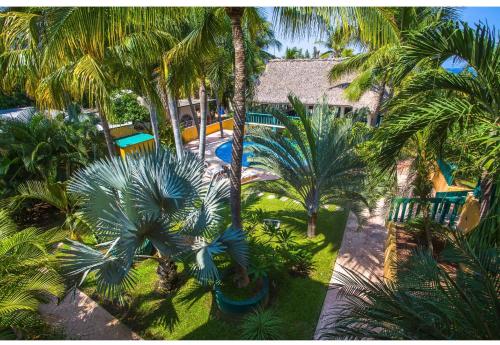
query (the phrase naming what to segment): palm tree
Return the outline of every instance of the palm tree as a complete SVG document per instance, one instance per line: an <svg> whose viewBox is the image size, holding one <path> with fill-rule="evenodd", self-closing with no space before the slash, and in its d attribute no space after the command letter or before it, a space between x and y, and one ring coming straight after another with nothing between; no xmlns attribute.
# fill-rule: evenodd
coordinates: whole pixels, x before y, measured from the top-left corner
<svg viewBox="0 0 500 345"><path fill-rule="evenodd" d="M234 118L230 175L230 200L231 208L232 226L236 228L241 228L242 224L241 219L241 174L243 150L243 145L244 129L246 114L245 94L246 84L246 64L243 32L241 23L244 12L244 8L234 7L226 8L227 14L231 21L231 25L233 40L233 45L235 54L234 61L234 98L233 98L235 110Z"/></svg>
<svg viewBox="0 0 500 345"><path fill-rule="evenodd" d="M49 231L43 232L35 228L29 228L22 230L18 230L5 211L1 209L0 214L0 287L0 333L3 338L13 335L19 338L25 337L38 336L31 331L42 322L38 314L38 307L41 303L46 301L48 296L61 296L64 291L64 282L54 268L55 259L51 253L54 245L63 240L64 235L57 231Z"/></svg>
<svg viewBox="0 0 500 345"><path fill-rule="evenodd" d="M317 41L316 43L323 45L328 50L321 54L320 53L320 58L327 58L331 57L333 58L350 57L354 54L352 49L346 47L349 40L342 27L335 30L333 29L328 29L327 37L325 41Z"/></svg>
<svg viewBox="0 0 500 345"><path fill-rule="evenodd" d="M367 204L362 194L365 182L365 165L356 152L356 146L363 142L364 138L352 131L353 125L352 119L335 119L335 113L328 108L326 103L316 106L310 115L306 107L295 97L290 96L289 100L299 119L297 122L288 118L287 115L277 110L272 111L273 116L282 123L285 128L290 134L289 138L268 128L260 127L250 132L249 139L257 144L251 148L255 153L251 164L257 167L264 168L280 177L277 181L260 183L258 187L263 190L285 196L300 203L307 212L309 218L307 233L309 237L314 237L316 233L317 218L321 205L332 203L346 206L350 205L357 215L361 217L362 204Z"/></svg>
<svg viewBox="0 0 500 345"><path fill-rule="evenodd" d="M375 89L378 93L377 104L373 112L372 125L376 119L376 115L380 113L382 102L388 86L390 91L399 84L401 78L407 75L399 75L399 80L390 73L397 60L402 46L412 32L426 29L456 18L457 10L453 8L424 7L396 7L392 8L384 7L322 7L314 8L306 7L304 8L275 8L275 17L279 18L282 29L292 35L299 35L304 32L309 34L315 30L329 31L335 30L346 43L351 43L361 47L363 52L348 58L335 65L330 72L331 79L336 80L344 74L356 71L358 75L345 90L346 96L352 100L358 100L368 89Z"/></svg>
<svg viewBox="0 0 500 345"><path fill-rule="evenodd" d="M370 124L374 125L381 108L386 91L386 87L392 89L397 86L405 75L393 76L390 72L395 65L400 52L405 50L401 48L411 34L438 25L456 17L457 11L453 8L435 8L400 7L396 8L374 8L359 10L355 10L350 14L358 24L346 30L338 30L345 33L343 38L348 41L352 41L364 47L365 51L342 61L334 66L330 72L330 79L335 80L345 74L355 71L359 74L344 91L350 100L358 100L364 92L372 88L376 89L378 94L377 101ZM378 34L377 32L371 33L372 30L378 30L378 24L381 20L386 22L385 27L393 32L384 40L371 37Z"/></svg>
<svg viewBox="0 0 500 345"><path fill-rule="evenodd" d="M476 241L466 237L459 232L449 231L448 248L443 252L439 262L426 250L416 249L405 264L399 261L396 282L373 281L346 268L344 273L339 273L338 280L339 296L343 297L343 305L336 308L339 316L326 330L324 338L418 340L441 339L445 340L496 339L500 338L500 320L498 316L500 306L498 295L500 284L498 273L498 248L484 239Z"/></svg>
<svg viewBox="0 0 500 345"><path fill-rule="evenodd" d="M231 227L221 233L220 228L222 206L228 195L226 182L220 179L204 180L204 162L191 152L187 152L180 158L167 151L161 149L154 152L130 157L125 161L118 157L99 161L76 173L68 189L83 200L82 211L89 222L96 237L101 243L94 248L75 241L69 241L69 246L62 249L62 265L69 274L86 276L90 271L96 271L99 291L108 297L117 297L125 289L133 286L135 279L133 262L139 258L140 249L150 242L159 254L153 258L160 262L159 273L171 272L172 262L182 257L185 261L194 258L195 263L192 270L199 280L205 283L217 281L219 276L213 257L227 250L239 265L246 266L248 252L244 234L241 230ZM168 283L164 276L161 281Z"/></svg>
<svg viewBox="0 0 500 345"><path fill-rule="evenodd" d="M404 47L405 53L400 57L398 70L403 74L411 68L421 68L422 72L415 74L395 96L393 100L388 104L389 116L376 137L383 143L380 155L380 161L386 167L390 166L405 145L416 133L429 132L429 143L438 149L447 138L451 130L460 130L475 127L480 129L481 134L470 138L471 147L488 147L489 154L483 155L479 149L477 157L484 165L484 172L482 189L484 193L489 190L498 173L498 159L494 158L500 150L498 142L498 116L500 100L497 90L499 86L498 70L500 55L500 49L496 40L496 32L483 25L478 25L475 30L464 24L449 23L438 28L417 33L411 36ZM454 74L441 68L441 64L448 58L459 58L466 62L468 67L461 74ZM487 193L482 200L489 201L490 197Z"/></svg>
<svg viewBox="0 0 500 345"><path fill-rule="evenodd" d="M285 51L284 58L285 59L300 59L304 58L302 51L303 50L296 47L289 48L287 47Z"/></svg>

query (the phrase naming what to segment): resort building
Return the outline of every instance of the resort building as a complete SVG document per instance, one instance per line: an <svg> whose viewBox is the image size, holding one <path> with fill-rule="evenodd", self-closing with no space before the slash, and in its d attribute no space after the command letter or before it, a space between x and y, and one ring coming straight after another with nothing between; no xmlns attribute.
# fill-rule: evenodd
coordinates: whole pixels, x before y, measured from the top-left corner
<svg viewBox="0 0 500 345"><path fill-rule="evenodd" d="M269 61L264 72L258 79L253 100L255 110L262 106L275 106L289 108L288 95L293 94L311 109L316 104L320 103L324 97L329 105L338 109L338 115L342 116L354 110L367 109L367 122L372 125L376 125L379 119L374 114L379 96L377 90L373 89L363 94L359 101L349 101L343 92L355 77L355 73L343 75L339 80L333 82L329 81L329 70L342 59L274 59Z"/></svg>

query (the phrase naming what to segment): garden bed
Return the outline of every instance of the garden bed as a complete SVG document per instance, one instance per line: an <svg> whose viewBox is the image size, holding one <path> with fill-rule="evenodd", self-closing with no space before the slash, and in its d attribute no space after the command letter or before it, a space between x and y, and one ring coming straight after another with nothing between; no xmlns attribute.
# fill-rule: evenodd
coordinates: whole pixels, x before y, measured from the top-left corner
<svg viewBox="0 0 500 345"><path fill-rule="evenodd" d="M171 296L160 295L155 291L156 273L156 261L146 260L137 265L137 277L138 283L126 298L129 305L109 311L145 339L195 339L199 340L218 339L239 339L241 322L233 319L220 317L213 293L209 287L200 287L184 270L183 266L179 263L179 271L185 282L179 290ZM270 277L270 306L274 309L285 325L293 325L293 327L284 327L282 335L283 339L312 339L325 296L333 265L343 236L347 215L345 211L335 211L333 206L328 209L322 209L319 216L318 234L314 241L314 271L307 277L292 277L286 272L277 276ZM299 206L289 201L281 201L277 199L269 199L265 194L252 207L264 210L266 218L273 218L282 220L282 226L291 230L305 242L306 214ZM107 306L95 292L95 281L91 278L84 284L83 291L91 296L105 307Z"/></svg>

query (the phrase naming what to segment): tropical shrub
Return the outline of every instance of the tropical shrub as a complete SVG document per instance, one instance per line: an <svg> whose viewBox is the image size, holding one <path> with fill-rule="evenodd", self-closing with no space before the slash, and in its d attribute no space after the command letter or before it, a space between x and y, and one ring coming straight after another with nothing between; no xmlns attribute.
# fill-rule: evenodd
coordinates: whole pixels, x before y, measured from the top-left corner
<svg viewBox="0 0 500 345"><path fill-rule="evenodd" d="M38 314L38 307L41 302L45 302L49 296L61 296L64 291L63 280L54 268L55 258L51 253L55 244L64 239L64 235L57 231L42 231L35 228L29 228L22 230L18 230L15 225L4 210L0 210L0 338L10 338L15 337L30 338L39 336L38 331L43 323Z"/></svg>
<svg viewBox="0 0 500 345"><path fill-rule="evenodd" d="M6 93L0 90L0 109L5 109L23 107L32 106L34 102L30 99L23 93L19 91L14 91L10 93Z"/></svg>
<svg viewBox="0 0 500 345"><path fill-rule="evenodd" d="M134 123L139 122L144 122L149 121L149 114L148 110L137 101L138 96L134 93L130 91L115 91L112 96L112 113L113 111L112 123L123 123L131 121Z"/></svg>
<svg viewBox="0 0 500 345"><path fill-rule="evenodd" d="M479 239L466 236L456 231L448 231L449 240L448 245L441 253L438 260L426 250L418 249L403 263L398 263L397 277L394 282L385 282L381 280L375 282L346 268L345 272L338 275L339 296L343 296L345 303L338 307L339 316L326 334L325 338L382 339L447 339L498 339L500 335L500 320L498 316L500 309L499 295L500 287L498 248L479 233Z"/></svg>
<svg viewBox="0 0 500 345"><path fill-rule="evenodd" d="M288 270L291 275L305 277L309 275L313 271L314 267L313 255L310 250L304 248L298 247L292 247L287 251L281 251L283 254L285 260L285 264Z"/></svg>
<svg viewBox="0 0 500 345"><path fill-rule="evenodd" d="M309 237L315 236L318 213L321 205L330 204L349 206L361 218L361 211L366 204L366 199L363 195L366 177L365 169L366 165L357 152L356 147L365 140L365 136L352 132L353 120L349 118L336 118L335 112L330 110L326 102L316 106L311 114L297 98L290 96L289 100L300 121L290 120L286 114L278 110L272 110L273 116L281 122L290 133L291 138L282 136L268 127L260 126L249 131L249 139L257 144L251 148L255 155L251 158L251 165L268 170L281 178L277 180L254 183L255 189L287 197L300 203L308 215L308 226L307 233Z"/></svg>
<svg viewBox="0 0 500 345"><path fill-rule="evenodd" d="M242 325L242 338L248 340L277 340L281 339L284 325L282 321L272 309L259 309L246 316Z"/></svg>
<svg viewBox="0 0 500 345"><path fill-rule="evenodd" d="M103 141L95 125L89 120L81 122L69 123L59 118L48 118L40 114L35 114L22 119L12 119L0 120L0 194L5 196L15 192L19 184L27 180L52 181L66 181L76 169L84 166L103 154Z"/></svg>
<svg viewBox="0 0 500 345"><path fill-rule="evenodd" d="M99 243L94 247L70 240L67 247L62 249L61 262L68 275L86 277L89 272L96 272L97 290L106 297L117 297L136 283L134 263L139 257L149 257L139 252L149 242L158 254L150 257L165 265L158 268L159 273L167 273L172 278L171 271L175 266L172 261L183 259L200 282L209 283L220 280L220 275L213 258L226 251L241 266L247 267L248 250L244 233L239 229L229 228L221 233L221 209L228 196L227 182L219 178L207 181L203 178L205 171L203 161L191 152L186 152L182 158L178 158L168 150L161 149L144 154L129 156L124 160L119 157L100 160L77 172L70 182L68 190L82 199L82 211ZM166 276L162 275L159 280L170 284Z"/></svg>
<svg viewBox="0 0 500 345"><path fill-rule="evenodd" d="M20 184L15 195L0 201L0 207L4 207L13 211L21 209L27 201L42 202L56 208L63 218L60 228L68 234L70 238L77 239L81 238L81 235L89 233L90 231L89 225L84 218L83 213L79 210L80 202L79 198L75 195L67 192L67 187L65 182L52 182L28 181L25 183Z"/></svg>

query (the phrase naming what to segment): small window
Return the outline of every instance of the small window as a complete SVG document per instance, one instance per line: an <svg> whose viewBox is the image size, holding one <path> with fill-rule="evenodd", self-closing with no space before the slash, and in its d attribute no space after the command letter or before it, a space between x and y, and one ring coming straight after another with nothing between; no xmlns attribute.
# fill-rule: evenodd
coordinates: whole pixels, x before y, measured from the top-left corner
<svg viewBox="0 0 500 345"><path fill-rule="evenodd" d="M351 107L345 107L344 115L345 114L347 114L352 112L353 110L353 108Z"/></svg>

